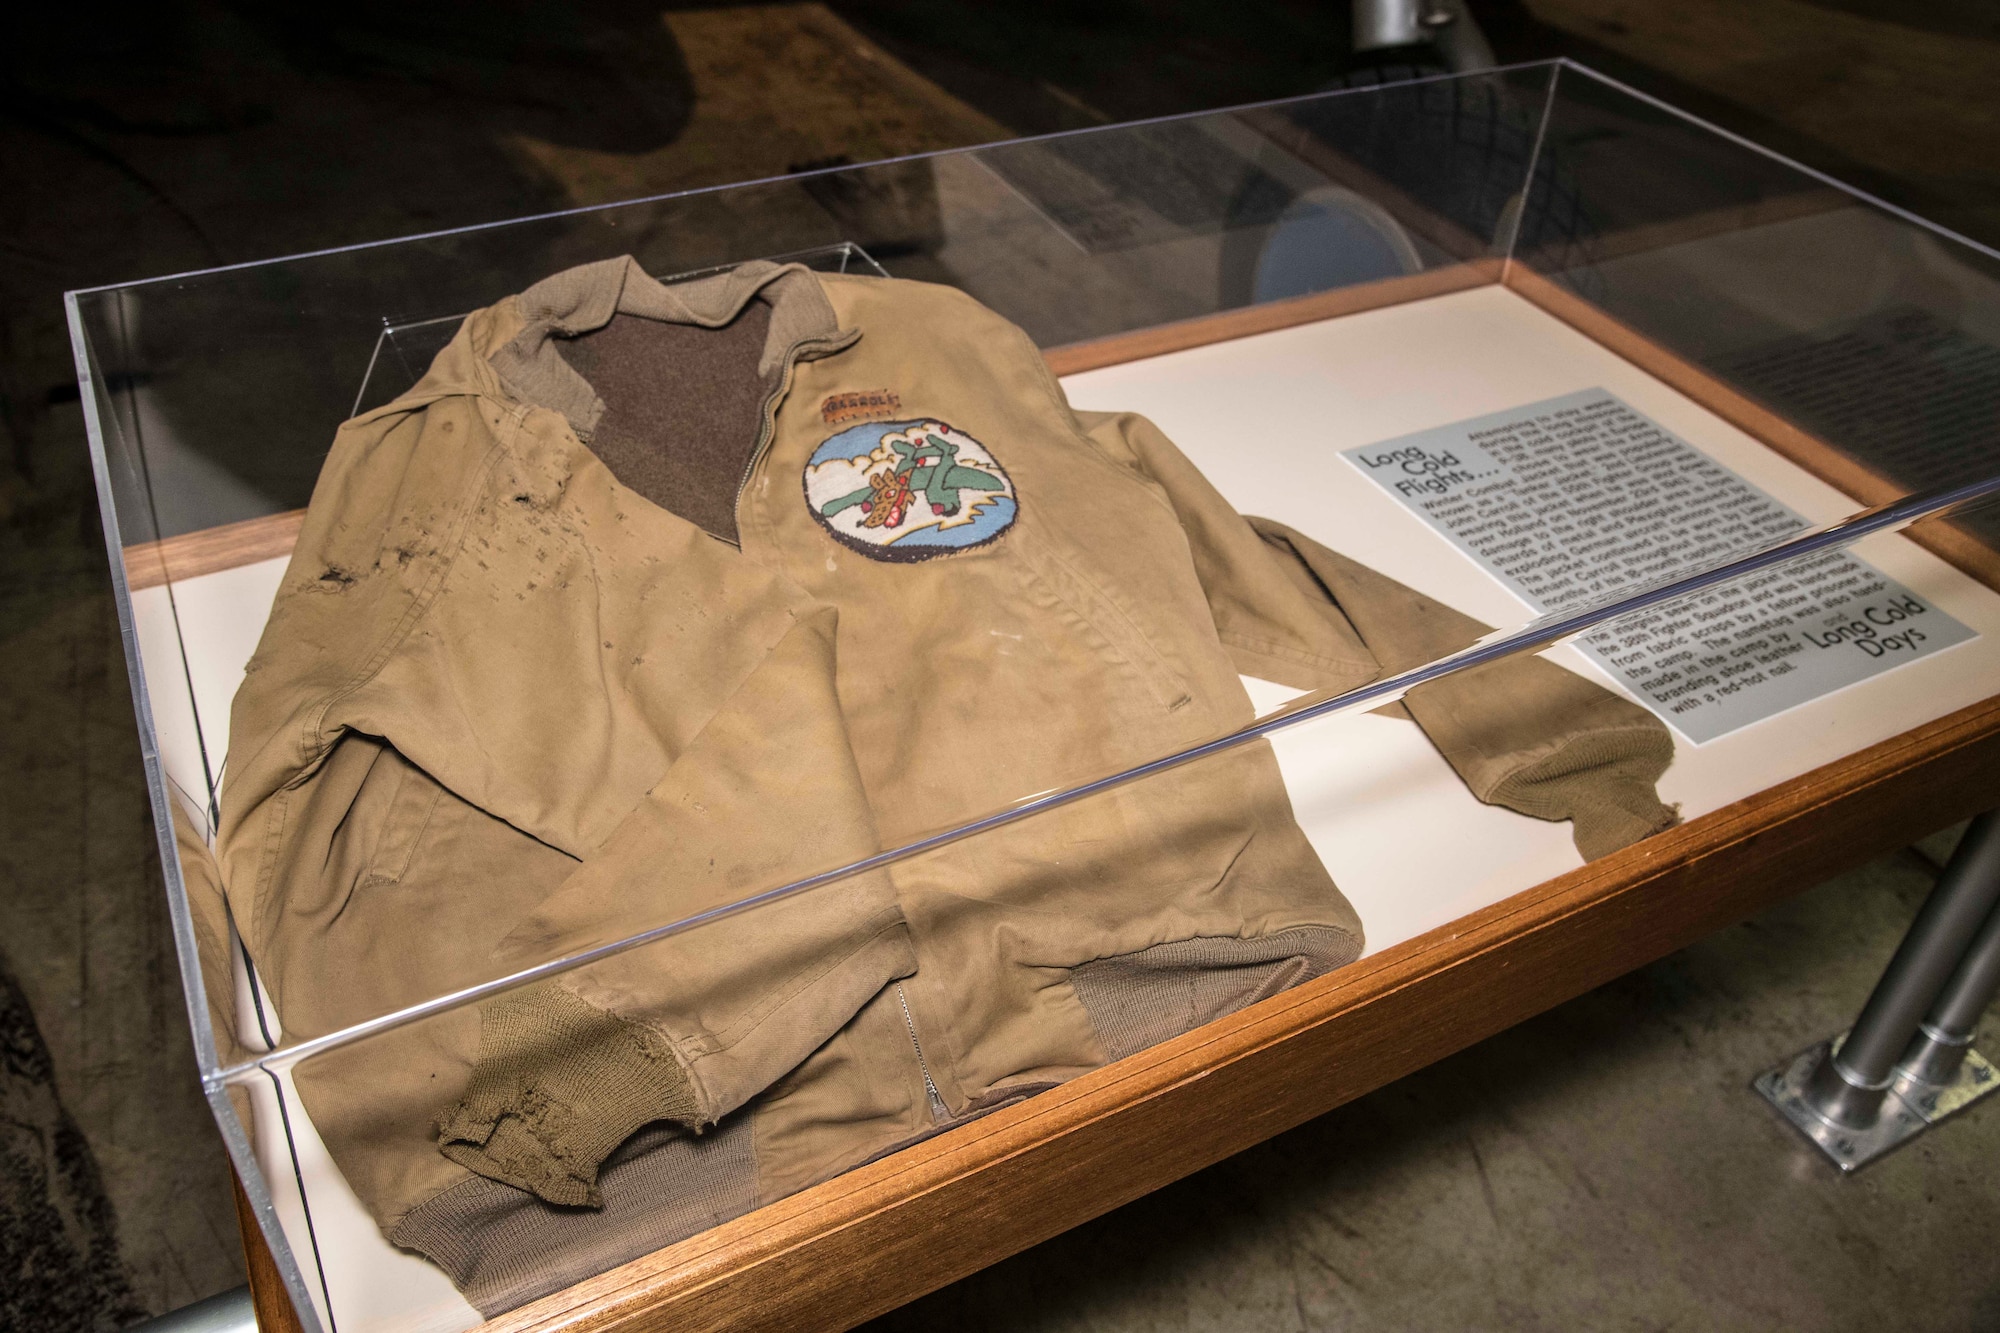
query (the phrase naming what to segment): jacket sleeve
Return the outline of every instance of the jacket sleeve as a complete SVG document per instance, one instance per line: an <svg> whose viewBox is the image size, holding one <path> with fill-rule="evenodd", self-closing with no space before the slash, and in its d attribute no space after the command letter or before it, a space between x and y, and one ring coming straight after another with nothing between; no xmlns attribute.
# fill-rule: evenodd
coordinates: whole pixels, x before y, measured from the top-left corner
<svg viewBox="0 0 2000 1333"><path fill-rule="evenodd" d="M1112 458L1158 484L1181 521L1221 639L1241 672L1300 689L1338 691L1434 660L1475 643L1489 628L1276 522L1240 516L1156 426L1134 414L1078 413L1086 434ZM1521 655L1421 685L1407 694L1403 713L1418 723L1478 799L1542 819L1571 821L1578 850L1589 860L1677 823L1677 812L1660 801L1654 785L1673 758L1668 728L1646 710L1538 656Z"/></svg>

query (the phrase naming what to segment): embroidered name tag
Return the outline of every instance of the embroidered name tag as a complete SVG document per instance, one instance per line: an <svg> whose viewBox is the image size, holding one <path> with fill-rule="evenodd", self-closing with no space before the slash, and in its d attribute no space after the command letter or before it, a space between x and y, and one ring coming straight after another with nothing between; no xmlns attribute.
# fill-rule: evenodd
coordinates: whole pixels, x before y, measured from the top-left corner
<svg viewBox="0 0 2000 1333"><path fill-rule="evenodd" d="M825 440L810 457L802 475L807 505L836 541L883 561L913 562L978 546L994 540L1013 523L1019 509L1010 478L978 440L938 420L927 419L874 423L852 427Z"/></svg>
<svg viewBox="0 0 2000 1333"><path fill-rule="evenodd" d="M839 426L859 421L893 418L901 411L900 398L895 392L885 389L836 393L828 396L821 404L820 413L826 425Z"/></svg>

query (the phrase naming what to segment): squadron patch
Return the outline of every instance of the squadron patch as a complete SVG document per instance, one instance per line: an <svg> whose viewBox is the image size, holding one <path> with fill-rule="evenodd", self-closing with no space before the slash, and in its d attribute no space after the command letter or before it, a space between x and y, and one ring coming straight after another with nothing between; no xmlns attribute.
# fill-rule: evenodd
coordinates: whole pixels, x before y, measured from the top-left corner
<svg viewBox="0 0 2000 1333"><path fill-rule="evenodd" d="M851 427L825 440L810 457L802 475L806 500L813 514L836 540L870 557L884 561L914 562L975 547L994 540L1013 523L1019 509L1010 478L982 443L940 421L925 419L870 423Z"/></svg>

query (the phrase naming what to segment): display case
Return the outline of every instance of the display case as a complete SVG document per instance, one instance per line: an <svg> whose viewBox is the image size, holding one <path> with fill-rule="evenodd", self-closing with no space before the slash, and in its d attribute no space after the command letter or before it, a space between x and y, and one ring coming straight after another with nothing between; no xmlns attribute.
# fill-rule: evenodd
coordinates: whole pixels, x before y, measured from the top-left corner
<svg viewBox="0 0 2000 1333"><path fill-rule="evenodd" d="M1551 62L1012 142L70 293L68 311L203 1086L239 1174L261 1316L311 1329L845 1327L1028 1246L1659 956L1848 864L2000 801L2000 257L1572 64Z"/></svg>

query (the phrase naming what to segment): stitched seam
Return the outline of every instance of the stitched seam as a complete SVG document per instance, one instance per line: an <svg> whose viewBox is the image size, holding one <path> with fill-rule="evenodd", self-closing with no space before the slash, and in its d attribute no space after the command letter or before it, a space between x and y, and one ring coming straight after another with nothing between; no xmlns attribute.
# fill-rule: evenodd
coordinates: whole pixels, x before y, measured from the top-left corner
<svg viewBox="0 0 2000 1333"><path fill-rule="evenodd" d="M1031 543L1034 550L1108 610L1114 624L1108 628L1086 605L1081 607L1041 570L1034 571L1055 596L1099 636L1117 657L1127 663L1143 680L1162 707L1170 709L1194 697L1189 683L1172 667L1144 631L1104 589L1047 542Z"/></svg>
<svg viewBox="0 0 2000 1333"><path fill-rule="evenodd" d="M1522 780L1531 783L1565 779L1587 770L1563 769L1538 776L1522 777L1535 768L1550 766L1563 755L1579 745L1600 746L1621 737L1638 736L1650 739L1658 735L1651 729L1640 725L1594 730L1551 743L1537 752L1534 758L1509 769L1492 787L1496 792L1511 782Z"/></svg>
<svg viewBox="0 0 2000 1333"><path fill-rule="evenodd" d="M693 1060L732 1049L778 1012L831 975L844 968L886 936L906 925L899 910L885 907L884 912L892 916L850 950L829 962L819 970L801 979L790 989L718 1032L708 1034L712 1045L685 1061L691 1066ZM677 1051L681 1043L675 1042Z"/></svg>
<svg viewBox="0 0 2000 1333"><path fill-rule="evenodd" d="M1073 624L1073 630L1090 650L1105 662L1127 671L1163 710L1172 702L1143 663L1134 660L1100 624L1063 591L1056 580L1030 556L1024 563L1027 577L1053 600L1060 615L1066 615ZM1018 549L1032 551L1033 543Z"/></svg>
<svg viewBox="0 0 2000 1333"><path fill-rule="evenodd" d="M714 1109L719 1099L703 1072L703 1062L732 1050L777 1015L784 1013L792 1001L830 976L845 969L899 927L907 927L897 911L894 920L886 922L853 949L787 992L780 1002L772 1004L753 1016L747 1016L725 1031L730 1034L726 1041L716 1042L717 1034L707 1034L713 1044L706 1049L686 1049L695 1044L693 1039L668 1041L694 1096L702 1118L711 1122L717 1118Z"/></svg>
<svg viewBox="0 0 2000 1333"><path fill-rule="evenodd" d="M1298 924L1262 934L1230 934L1200 933L1176 937L1116 953L1100 955L1071 966L1071 970L1097 963L1136 959L1141 955L1157 950L1202 943L1237 944L1288 947L1294 943L1310 943L1309 937L1322 934L1339 936L1352 941L1356 933L1342 926L1330 924ZM1241 962L1228 962L1214 965L1218 967L1256 965L1279 961L1294 955L1282 952L1248 958Z"/></svg>
<svg viewBox="0 0 2000 1333"><path fill-rule="evenodd" d="M1489 790L1496 790L1503 784L1514 779L1527 770L1547 762L1575 745L1597 742L1605 738L1625 736L1653 737L1658 734L1645 724L1607 728L1596 728L1584 733L1542 743L1529 750L1519 762L1508 768ZM1442 752L1448 755L1472 754L1489 760L1500 759L1502 755L1471 743Z"/></svg>
<svg viewBox="0 0 2000 1333"><path fill-rule="evenodd" d="M466 1172L466 1178L443 1185L410 1206L393 1224L384 1228L387 1237L394 1243L411 1248L417 1248L397 1239L397 1235L410 1225L413 1216L425 1208L451 1194L473 1188L486 1179L454 1162L453 1167ZM425 1222L416 1224L419 1230L427 1230L432 1224Z"/></svg>
<svg viewBox="0 0 2000 1333"><path fill-rule="evenodd" d="M362 880L363 885L374 884L399 884L407 871L442 800L443 788L432 779L430 783L428 802L421 817L412 831L393 871L370 869ZM407 773L403 779L406 783L411 780Z"/></svg>
<svg viewBox="0 0 2000 1333"><path fill-rule="evenodd" d="M287 787L279 789L265 804L274 812L268 824L253 893L261 952L262 937L268 925L268 915L273 906L270 897L275 890L276 871L281 859L284 830L288 820L290 800L295 789Z"/></svg>
<svg viewBox="0 0 2000 1333"><path fill-rule="evenodd" d="M1313 653L1284 644L1256 639L1231 631L1218 631L1218 638L1222 643L1301 665L1322 667L1330 669L1359 668L1365 665L1356 661ZM1378 663L1367 675L1369 681L1380 676L1381 670Z"/></svg>
<svg viewBox="0 0 2000 1333"><path fill-rule="evenodd" d="M1051 549L1049 554L1065 567L1111 609L1130 633L1151 656L1157 669L1166 677L1180 684L1184 696L1191 694L1191 690L1144 627L1135 611L1127 605L1115 587L1100 583L1056 550Z"/></svg>
<svg viewBox="0 0 2000 1333"><path fill-rule="evenodd" d="M1099 445L1082 429L1055 376L1049 368L1040 348L1018 326L1008 323L1007 327L1012 337L1025 349L1035 377L1058 416L1067 426L1073 440L1082 446L1088 457L1123 480L1131 480L1132 469L1125 468L1106 456ZM1153 487L1144 487L1146 495L1174 518L1177 526L1181 526L1179 515L1167 498Z"/></svg>
<svg viewBox="0 0 2000 1333"><path fill-rule="evenodd" d="M1522 772L1543 762L1580 737L1567 740L1544 742L1525 752L1517 763L1507 768L1483 790L1472 788L1476 797L1483 802L1490 802L1495 792ZM1473 742L1445 749L1432 738L1432 744L1449 760L1457 756L1470 756L1486 760L1494 760L1502 757ZM1412 712L1422 726L1421 710L1424 701L1406 697L1405 704L1414 702L1418 705ZM1425 727L1425 734L1429 737L1429 729Z"/></svg>
<svg viewBox="0 0 2000 1333"><path fill-rule="evenodd" d="M918 972L902 980L907 987L918 988L932 1002L926 1006L933 1044L928 1054L934 1083L941 1077L948 1079L953 1092L962 1099L968 1096L965 1082L958 1072L964 1065L964 1044L956 1037L953 1020L957 1013L947 999L940 1004L940 998L924 979L920 967ZM938 1050L939 1044L945 1048L941 1056Z"/></svg>

